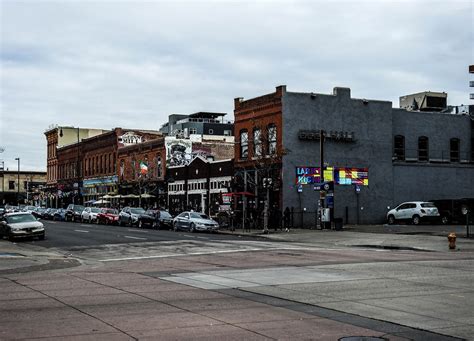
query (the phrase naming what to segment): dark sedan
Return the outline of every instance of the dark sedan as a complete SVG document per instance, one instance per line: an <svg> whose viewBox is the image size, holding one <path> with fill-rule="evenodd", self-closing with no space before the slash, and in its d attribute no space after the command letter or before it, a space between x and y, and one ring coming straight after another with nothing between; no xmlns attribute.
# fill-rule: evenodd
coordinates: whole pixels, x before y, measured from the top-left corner
<svg viewBox="0 0 474 341"><path fill-rule="evenodd" d="M172 229L173 227L173 218L167 211L161 210L152 210L154 209L146 211L146 214L154 218L154 220L153 227L159 229Z"/></svg>

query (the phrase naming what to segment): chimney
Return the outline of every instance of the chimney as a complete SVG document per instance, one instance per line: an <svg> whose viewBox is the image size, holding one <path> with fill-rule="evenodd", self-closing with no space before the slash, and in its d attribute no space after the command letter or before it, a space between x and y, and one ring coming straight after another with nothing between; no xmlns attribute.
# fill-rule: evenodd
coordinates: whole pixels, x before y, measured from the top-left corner
<svg viewBox="0 0 474 341"><path fill-rule="evenodd" d="M286 85L281 85L276 87L276 96L278 97L282 97L283 94L286 93Z"/></svg>
<svg viewBox="0 0 474 341"><path fill-rule="evenodd" d="M333 95L337 96L338 97L343 97L349 99L350 99L351 95L351 91L350 88L344 87L334 87L333 91Z"/></svg>
<svg viewBox="0 0 474 341"><path fill-rule="evenodd" d="M238 109L240 108L240 104L243 100L243 97L236 97L238 98L234 98L234 109Z"/></svg>

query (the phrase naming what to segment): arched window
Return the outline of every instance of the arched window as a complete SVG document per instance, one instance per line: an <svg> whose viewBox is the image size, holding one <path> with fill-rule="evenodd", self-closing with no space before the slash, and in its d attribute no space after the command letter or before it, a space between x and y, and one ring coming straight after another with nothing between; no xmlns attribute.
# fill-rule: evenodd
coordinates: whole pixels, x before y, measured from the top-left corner
<svg viewBox="0 0 474 341"><path fill-rule="evenodd" d="M162 177L162 160L160 155L158 155L157 158L157 177L160 178Z"/></svg>
<svg viewBox="0 0 474 341"><path fill-rule="evenodd" d="M457 138L451 138L450 141L450 161L453 162L459 162L460 160L460 140Z"/></svg>
<svg viewBox="0 0 474 341"><path fill-rule="evenodd" d="M275 124L271 124L269 125L268 126L268 145L267 147L268 155L275 155L277 151L277 128Z"/></svg>
<svg viewBox="0 0 474 341"><path fill-rule="evenodd" d="M262 154L262 147L261 132L260 128L254 128L253 133L253 153L255 157L260 157Z"/></svg>
<svg viewBox="0 0 474 341"><path fill-rule="evenodd" d="M245 129L244 129L240 131L240 158L242 159L246 159L248 156L248 131Z"/></svg>
<svg viewBox="0 0 474 341"><path fill-rule="evenodd" d="M394 147L393 151L394 159L397 160L405 160L405 140L404 136L400 135L396 135L394 138Z"/></svg>
<svg viewBox="0 0 474 341"><path fill-rule="evenodd" d="M428 137L424 136L422 136L418 138L418 160L421 161L428 161L429 159L429 141Z"/></svg>

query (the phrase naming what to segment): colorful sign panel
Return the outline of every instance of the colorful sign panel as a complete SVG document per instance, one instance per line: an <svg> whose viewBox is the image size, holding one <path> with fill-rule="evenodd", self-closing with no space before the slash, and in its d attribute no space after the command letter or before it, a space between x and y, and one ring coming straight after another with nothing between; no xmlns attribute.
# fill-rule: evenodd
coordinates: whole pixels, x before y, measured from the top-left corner
<svg viewBox="0 0 474 341"><path fill-rule="evenodd" d="M335 174L335 180L337 184L344 185L359 185L368 186L368 168L337 168Z"/></svg>
<svg viewBox="0 0 474 341"><path fill-rule="evenodd" d="M368 168L358 168L336 167L327 167L324 171L324 182L332 181L340 185L359 185L368 186ZM300 185L317 184L321 182L320 171L320 167L296 167L296 184Z"/></svg>

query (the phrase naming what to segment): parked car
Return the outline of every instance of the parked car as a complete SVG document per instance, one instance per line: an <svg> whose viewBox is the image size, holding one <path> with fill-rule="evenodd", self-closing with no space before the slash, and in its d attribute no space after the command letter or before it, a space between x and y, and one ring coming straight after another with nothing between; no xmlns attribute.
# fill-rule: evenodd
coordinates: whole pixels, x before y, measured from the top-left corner
<svg viewBox="0 0 474 341"><path fill-rule="evenodd" d="M58 221L65 221L65 219L66 209L64 209L60 208L55 211L53 215L53 220Z"/></svg>
<svg viewBox="0 0 474 341"><path fill-rule="evenodd" d="M37 207L35 206L27 206L22 210L25 212L31 213L36 210Z"/></svg>
<svg viewBox="0 0 474 341"><path fill-rule="evenodd" d="M462 199L453 199L429 200L437 207L440 214L440 222L443 224L449 224L456 223L465 224L467 219L469 218L470 223L474 223L474 198L464 198ZM470 212L468 216L463 213L463 208L467 209Z"/></svg>
<svg viewBox="0 0 474 341"><path fill-rule="evenodd" d="M77 221L81 221L81 216L82 212L85 208L84 206L80 205L73 204L69 204L66 210L65 219L65 221L70 221L72 222Z"/></svg>
<svg viewBox="0 0 474 341"><path fill-rule="evenodd" d="M81 216L81 222L88 222L90 223L97 222L97 214L100 213L100 209L95 207L87 207L82 211Z"/></svg>
<svg viewBox="0 0 474 341"><path fill-rule="evenodd" d="M42 207L38 207L32 212L31 212L33 216L37 217L35 218L40 218L40 219L44 218L43 215L46 210L47 209Z"/></svg>
<svg viewBox="0 0 474 341"><path fill-rule="evenodd" d="M43 219L48 220L53 220L54 216L54 213L58 210L53 208L47 208L43 214Z"/></svg>
<svg viewBox="0 0 474 341"><path fill-rule="evenodd" d="M35 218L31 213L23 212L19 212L17 213L10 213L6 214L1 218L0 223L0 235L3 237L8 237L8 239L12 241L18 238L37 237L41 240L45 238L45 232L44 225Z"/></svg>
<svg viewBox="0 0 474 341"><path fill-rule="evenodd" d="M182 230L187 230L191 232L198 231L206 231L213 232L219 230L219 224L214 220L210 218L204 213L192 212L187 211L183 212L174 218L173 227L175 231Z"/></svg>
<svg viewBox="0 0 474 341"><path fill-rule="evenodd" d="M147 226L153 226L154 218L146 214L145 210L142 208L125 207L119 214L119 226L128 225L136 225L141 228Z"/></svg>
<svg viewBox="0 0 474 341"><path fill-rule="evenodd" d="M156 210L152 209L146 211L146 214L154 218L153 228L160 229L172 229L173 227L173 217L167 211L163 210Z"/></svg>
<svg viewBox="0 0 474 341"><path fill-rule="evenodd" d="M428 222L432 222L439 221L440 215L437 208L432 202L427 202L416 201L412 202L406 202L399 205L395 208L390 210L387 214L387 219L389 224L393 224L397 221L403 221L410 222L415 225L417 225L424 221Z"/></svg>
<svg viewBox="0 0 474 341"><path fill-rule="evenodd" d="M98 214L97 215L97 219L98 223L107 225L110 224L117 224L119 219L119 214L118 210L110 208L102 208Z"/></svg>

